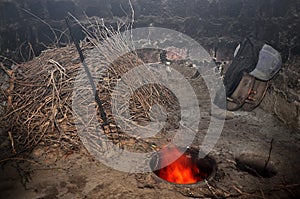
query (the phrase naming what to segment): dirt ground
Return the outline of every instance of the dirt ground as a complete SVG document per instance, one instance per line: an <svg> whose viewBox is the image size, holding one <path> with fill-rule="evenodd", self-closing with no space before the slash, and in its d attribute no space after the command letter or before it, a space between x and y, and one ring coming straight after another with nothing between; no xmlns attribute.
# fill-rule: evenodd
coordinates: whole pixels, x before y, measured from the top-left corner
<svg viewBox="0 0 300 199"><path fill-rule="evenodd" d="M58 149L51 147L36 147L28 160L8 161L0 167L0 198L14 199L41 198L49 199L56 198L156 198L285 198L300 198L300 192L300 133L286 127L272 115L259 108L251 112L229 112L221 135L216 145L209 155L217 161L217 172L212 180L189 186L175 185L161 180L152 173L136 174L130 174L111 169L97 160L82 146L79 151L65 153ZM190 79L200 101L201 114L200 131L207 128L210 116L207 106L208 101L199 78ZM270 159L267 169L272 177L263 177L255 172L262 168L268 158L270 147L272 147ZM192 77L195 71L189 69L184 75ZM248 172L241 170L238 164L248 168Z"/></svg>
<svg viewBox="0 0 300 199"><path fill-rule="evenodd" d="M24 163L10 163L3 166L1 170L1 191L0 198L124 198L201 198L205 197L210 198L299 198L299 140L299 134L286 128L271 115L258 108L253 112L249 113L237 112L234 118L226 121L224 129L218 143L210 155L217 161L218 169L214 179L205 184L189 186L177 186L160 180L153 174L130 174L117 171L107 167L89 155L83 147L79 153L69 154L62 154L58 151L52 151L48 148L36 148L31 156L38 164L25 161ZM235 160L243 153L249 154L248 158L267 159L271 138L274 139L272 152L270 160L276 168L277 174L273 177L269 178L257 177L238 169Z"/></svg>

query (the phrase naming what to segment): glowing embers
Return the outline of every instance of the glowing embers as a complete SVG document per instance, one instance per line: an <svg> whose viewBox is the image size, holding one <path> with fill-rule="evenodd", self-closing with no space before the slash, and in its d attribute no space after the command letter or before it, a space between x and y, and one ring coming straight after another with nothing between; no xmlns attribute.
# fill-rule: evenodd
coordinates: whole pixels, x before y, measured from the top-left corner
<svg viewBox="0 0 300 199"><path fill-rule="evenodd" d="M183 184L193 184L198 183L204 180L204 179L208 179L212 177L216 170L216 164L214 160L206 156L205 158L198 158L198 151L191 149L187 149L184 153L184 151L174 147L166 147L158 152L152 159L150 165L155 175L162 179L172 183Z"/></svg>

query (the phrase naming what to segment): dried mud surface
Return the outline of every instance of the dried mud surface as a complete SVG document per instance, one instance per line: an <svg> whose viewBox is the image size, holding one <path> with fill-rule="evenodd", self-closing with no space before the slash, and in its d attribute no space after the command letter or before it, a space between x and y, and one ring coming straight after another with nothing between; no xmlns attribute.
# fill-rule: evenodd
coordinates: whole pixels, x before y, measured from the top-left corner
<svg viewBox="0 0 300 199"><path fill-rule="evenodd" d="M227 120L222 134L217 145L211 153L218 163L218 169L214 179L206 184L202 184L191 186L177 186L161 181L151 173L141 174L130 174L117 171L106 166L89 155L83 147L79 153L69 154L62 154L58 151L54 151L44 148L36 148L32 155L40 164L23 163L19 165L22 169L17 170L18 166L14 163L4 165L1 170L0 180L0 198L190 198L204 197L212 198L299 198L299 138L296 133L285 128L271 115L266 114L263 110L258 109L253 113L238 113L232 120ZM277 170L277 175L271 178L256 177L246 172L239 170L236 166L235 158L244 153L257 155L265 160L268 155L270 138L274 138L273 149L270 159Z"/></svg>

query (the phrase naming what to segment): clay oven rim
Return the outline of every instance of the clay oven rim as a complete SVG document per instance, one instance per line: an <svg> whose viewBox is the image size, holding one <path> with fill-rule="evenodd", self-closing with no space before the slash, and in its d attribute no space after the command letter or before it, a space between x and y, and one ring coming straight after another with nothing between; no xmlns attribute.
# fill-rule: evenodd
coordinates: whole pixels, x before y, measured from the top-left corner
<svg viewBox="0 0 300 199"><path fill-rule="evenodd" d="M159 160L160 156L160 151L159 151L152 156L150 163L150 167L152 171L152 176L153 174L154 178L159 180L160 181L172 184L178 186L196 186L203 185L205 184L205 180L207 181L211 181L214 177L216 173L217 169L217 164L213 157L209 155L207 155L203 158L199 158L199 151L195 148L184 148L180 147L182 148L177 148L181 151L185 151L184 154L188 154L191 155L191 158L196 159L199 169L203 171L208 174L208 177L201 181L195 183L187 184L180 184L178 183L170 182L159 177L155 172L155 168Z"/></svg>

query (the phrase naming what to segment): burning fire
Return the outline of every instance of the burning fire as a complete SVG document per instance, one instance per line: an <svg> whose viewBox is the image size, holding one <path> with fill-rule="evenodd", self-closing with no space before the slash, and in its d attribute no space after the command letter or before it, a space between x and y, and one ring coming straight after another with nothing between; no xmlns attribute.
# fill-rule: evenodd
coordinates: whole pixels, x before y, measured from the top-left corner
<svg viewBox="0 0 300 199"><path fill-rule="evenodd" d="M161 178L167 181L180 184L190 184L198 182L204 180L202 179L207 177L206 173L201 172L198 166L191 156L185 153L180 156L181 152L176 148L171 147L173 148L166 148L164 149L162 154L161 155L161 164L163 165L167 165L170 161L172 156L178 156L176 157L181 156L179 158L167 166L163 168L156 171L156 174Z"/></svg>

